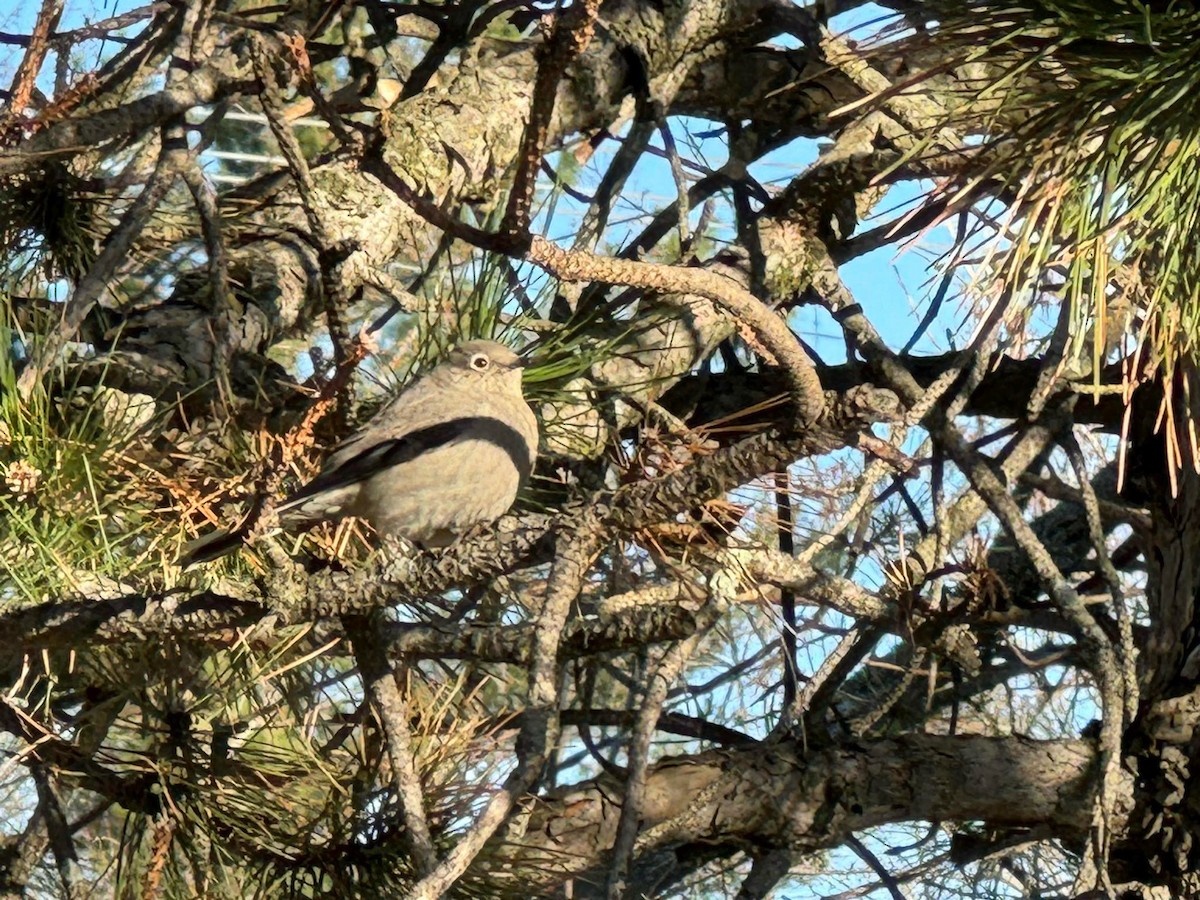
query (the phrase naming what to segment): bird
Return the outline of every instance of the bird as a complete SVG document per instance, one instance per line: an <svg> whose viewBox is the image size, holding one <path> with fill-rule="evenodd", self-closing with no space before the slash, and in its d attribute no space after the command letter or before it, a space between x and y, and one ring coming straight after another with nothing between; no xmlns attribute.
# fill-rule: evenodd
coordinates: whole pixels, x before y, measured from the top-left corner
<svg viewBox="0 0 1200 900"><path fill-rule="evenodd" d="M538 448L539 424L521 389L525 360L502 343L477 339L454 347L445 360L402 391L328 457L316 477L274 507L280 528L291 530L349 516L365 518L380 535L401 537L425 549L446 547L473 528L493 522L507 512L532 472ZM212 532L186 545L176 563L183 567L215 559L239 547L246 539L248 528Z"/></svg>

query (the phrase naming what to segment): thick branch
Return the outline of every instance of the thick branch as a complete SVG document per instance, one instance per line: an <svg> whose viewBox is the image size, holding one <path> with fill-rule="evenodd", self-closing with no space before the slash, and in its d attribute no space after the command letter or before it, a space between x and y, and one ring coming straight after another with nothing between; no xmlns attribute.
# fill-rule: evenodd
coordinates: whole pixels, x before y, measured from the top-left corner
<svg viewBox="0 0 1200 900"><path fill-rule="evenodd" d="M1049 827L1054 833L1075 838L1088 829L1095 778L1096 748L1086 741L1035 741L1019 737L997 738L912 735L894 739L837 747L804 757L798 747L784 746L715 751L665 760L648 770L637 853L644 857L659 848L697 842L743 844L808 851L837 845L854 831L905 820L984 821L993 825ZM533 808L522 836L485 858L495 878L509 869L496 864L502 860L545 890L573 876L578 897L598 895L608 864L607 855L620 815L619 786L604 778L572 786L542 800Z"/></svg>

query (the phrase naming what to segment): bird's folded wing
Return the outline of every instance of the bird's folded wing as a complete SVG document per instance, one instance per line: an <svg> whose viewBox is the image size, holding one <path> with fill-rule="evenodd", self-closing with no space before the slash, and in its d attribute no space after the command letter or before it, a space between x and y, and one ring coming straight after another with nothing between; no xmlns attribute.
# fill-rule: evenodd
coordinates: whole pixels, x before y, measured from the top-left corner
<svg viewBox="0 0 1200 900"><path fill-rule="evenodd" d="M485 417L462 417L413 430L402 435L373 442L339 464L322 472L312 481L298 489L276 511L284 513L317 494L357 484L388 468L400 465L438 448L452 444L479 427Z"/></svg>

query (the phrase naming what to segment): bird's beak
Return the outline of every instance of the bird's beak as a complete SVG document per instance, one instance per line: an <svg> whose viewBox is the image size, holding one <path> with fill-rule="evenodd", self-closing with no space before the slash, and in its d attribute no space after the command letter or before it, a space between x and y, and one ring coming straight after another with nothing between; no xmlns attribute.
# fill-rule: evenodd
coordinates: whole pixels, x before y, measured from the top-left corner
<svg viewBox="0 0 1200 900"><path fill-rule="evenodd" d="M512 368L520 369L524 369L532 365L532 359L524 358L519 357L516 362L512 364Z"/></svg>

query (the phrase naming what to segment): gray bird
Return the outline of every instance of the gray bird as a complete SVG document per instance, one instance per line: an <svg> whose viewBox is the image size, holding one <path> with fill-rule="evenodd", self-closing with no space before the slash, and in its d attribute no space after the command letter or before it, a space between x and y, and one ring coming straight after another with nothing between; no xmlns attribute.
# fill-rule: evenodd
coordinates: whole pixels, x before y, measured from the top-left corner
<svg viewBox="0 0 1200 900"><path fill-rule="evenodd" d="M491 341L471 341L452 349L448 359L400 393L363 428L340 445L325 462L319 474L275 508L281 528L293 529L347 516L363 517L381 534L401 536L424 547L444 547L475 526L495 521L510 508L518 491L531 474L537 451L538 424L522 393L522 359L504 345ZM245 539L244 531L219 531L187 544L178 564L184 566L213 559L237 547Z"/></svg>

